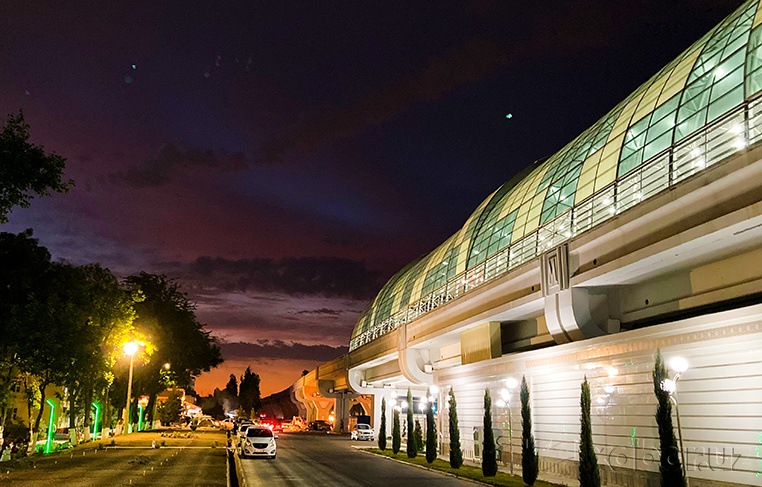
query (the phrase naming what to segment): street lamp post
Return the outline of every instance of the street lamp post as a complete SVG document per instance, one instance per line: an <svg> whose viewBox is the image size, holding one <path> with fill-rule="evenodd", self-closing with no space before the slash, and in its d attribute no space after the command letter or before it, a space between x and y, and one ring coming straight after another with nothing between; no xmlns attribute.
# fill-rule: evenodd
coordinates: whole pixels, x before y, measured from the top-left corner
<svg viewBox="0 0 762 487"><path fill-rule="evenodd" d="M124 352L130 356L130 362L128 380L128 384L126 400L126 404L124 418L124 427L123 434L126 434L130 432L131 428L130 421L131 423L130 412L132 387L134 360L134 356L138 349L139 345L136 341L124 343Z"/></svg>

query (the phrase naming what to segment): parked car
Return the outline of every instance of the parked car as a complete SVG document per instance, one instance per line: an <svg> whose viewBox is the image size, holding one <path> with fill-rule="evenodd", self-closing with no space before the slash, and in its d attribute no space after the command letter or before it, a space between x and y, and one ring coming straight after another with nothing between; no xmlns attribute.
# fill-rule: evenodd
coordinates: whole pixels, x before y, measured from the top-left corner
<svg viewBox="0 0 762 487"><path fill-rule="evenodd" d="M239 446L245 436L248 429L255 426L251 423L244 423L239 426L239 427L236 440L235 443L236 446Z"/></svg>
<svg viewBox="0 0 762 487"><path fill-rule="evenodd" d="M317 420L310 423L309 428L312 431L324 431L329 432L332 428L331 424L326 421L322 420Z"/></svg>
<svg viewBox="0 0 762 487"><path fill-rule="evenodd" d="M239 450L239 454L241 458L261 456L272 459L276 458L277 448L275 440L279 437L268 428L253 426L246 429L246 433L242 440Z"/></svg>
<svg viewBox="0 0 762 487"><path fill-rule="evenodd" d="M360 423L356 425L351 432L351 440L374 440L374 431L369 425Z"/></svg>

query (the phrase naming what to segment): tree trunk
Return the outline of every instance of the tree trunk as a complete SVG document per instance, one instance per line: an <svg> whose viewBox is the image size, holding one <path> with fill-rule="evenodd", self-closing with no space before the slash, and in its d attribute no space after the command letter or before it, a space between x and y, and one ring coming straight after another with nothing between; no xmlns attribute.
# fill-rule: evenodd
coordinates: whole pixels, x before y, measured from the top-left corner
<svg viewBox="0 0 762 487"><path fill-rule="evenodd" d="M46 399L45 390L47 386L47 381L44 381L40 384L39 389L41 394L40 405L39 411L34 422L34 425L32 429L32 434L30 440L30 452L32 453L36 452L37 440L39 433L39 427L46 403Z"/></svg>
<svg viewBox="0 0 762 487"><path fill-rule="evenodd" d="M46 399L45 390L48 384L48 381L43 381L39 387L41 395L40 404L40 408L34 423L33 432L38 433L39 431L39 427L46 403Z"/></svg>
<svg viewBox="0 0 762 487"><path fill-rule="evenodd" d="M72 446L77 445L78 441L76 422L77 417L76 409L77 393L73 391L75 391L74 386L70 386L69 389L70 391L68 395L69 405L69 432L70 442ZM79 393L81 394L81 390Z"/></svg>
<svg viewBox="0 0 762 487"><path fill-rule="evenodd" d="M100 422L100 430L102 433L102 438L105 439L110 431L111 414L110 395L110 385L106 387L102 401L102 406Z"/></svg>
<svg viewBox="0 0 762 487"><path fill-rule="evenodd" d="M83 423L84 435L85 441L90 441L90 421L93 398L94 392L94 388L93 381L88 380L85 385L83 390L84 396L84 418Z"/></svg>

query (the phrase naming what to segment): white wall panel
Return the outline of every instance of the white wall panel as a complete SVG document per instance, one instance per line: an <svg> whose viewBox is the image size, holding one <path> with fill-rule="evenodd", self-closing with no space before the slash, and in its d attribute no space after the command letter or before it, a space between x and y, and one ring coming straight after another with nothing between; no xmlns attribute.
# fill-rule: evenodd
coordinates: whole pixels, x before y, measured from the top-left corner
<svg viewBox="0 0 762 487"><path fill-rule="evenodd" d="M649 470L658 473L658 432L654 418L656 402L653 390L652 373L656 347L660 347L667 362L676 355L686 358L691 366L678 381L678 398L689 477L759 485L762 462L762 306L746 308L746 328L735 312L732 320L719 313L711 319L703 317L530 352L519 353L471 365L469 369L459 367L435 372L435 379L445 393L449 385L455 388L460 420L461 438L474 455L474 431L481 432L484 388L490 387L493 400L493 424L498 442L506 450L509 433L507 409L495 405L508 377L520 380L525 374L530 385L535 440L542 458L572 461L578 459L580 383L586 375L591 385L593 434L602 468ZM520 452L521 426L518 387L511 396L514 453ZM617 353L600 354L605 347ZM501 366L512 373L499 374ZM445 442L450 441L444 428Z"/></svg>

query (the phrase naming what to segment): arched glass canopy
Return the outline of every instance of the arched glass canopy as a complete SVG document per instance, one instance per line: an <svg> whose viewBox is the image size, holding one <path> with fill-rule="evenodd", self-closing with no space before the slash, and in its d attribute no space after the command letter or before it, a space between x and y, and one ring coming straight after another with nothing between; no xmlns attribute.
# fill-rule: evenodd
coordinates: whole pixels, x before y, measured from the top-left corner
<svg viewBox="0 0 762 487"><path fill-rule="evenodd" d="M749 0L644 84L586 131L549 158L534 164L498 189L483 201L459 231L433 251L411 263L390 279L361 315L349 343L352 350L530 260L540 253L580 234L762 139L762 105L755 102L762 93L762 11L759 0Z"/></svg>

